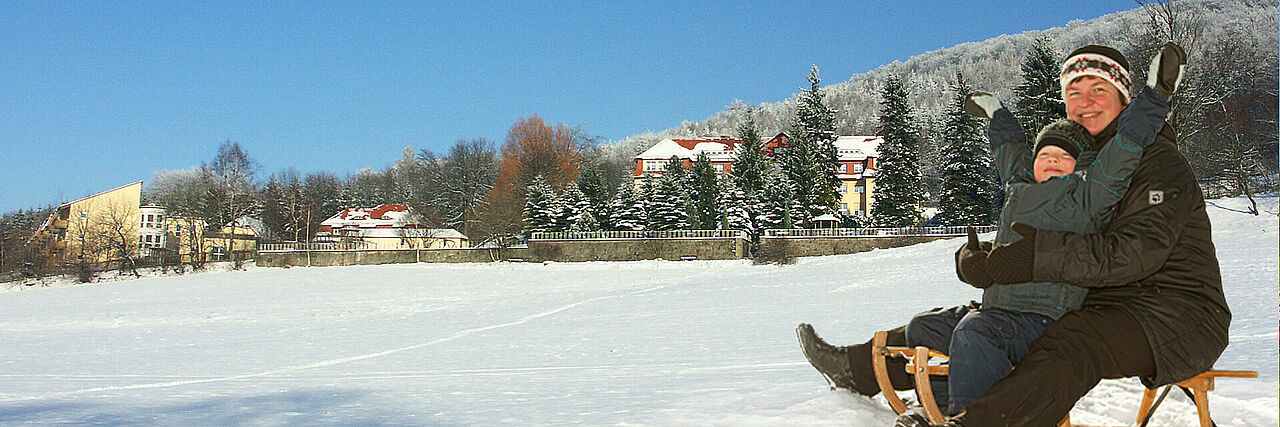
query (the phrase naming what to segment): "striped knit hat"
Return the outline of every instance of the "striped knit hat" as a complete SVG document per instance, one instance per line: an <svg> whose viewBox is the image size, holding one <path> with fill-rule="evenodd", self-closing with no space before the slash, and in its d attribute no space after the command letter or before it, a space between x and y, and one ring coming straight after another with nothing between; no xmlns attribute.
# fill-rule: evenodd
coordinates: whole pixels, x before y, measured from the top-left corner
<svg viewBox="0 0 1280 427"><path fill-rule="evenodd" d="M1077 78L1088 75L1095 76L1107 81L1117 88L1121 95L1122 100L1126 105L1131 99L1130 91L1131 81L1128 62L1120 52L1110 47L1098 45L1088 45L1077 49L1069 54L1062 67L1060 78L1063 98L1066 98L1067 86Z"/></svg>

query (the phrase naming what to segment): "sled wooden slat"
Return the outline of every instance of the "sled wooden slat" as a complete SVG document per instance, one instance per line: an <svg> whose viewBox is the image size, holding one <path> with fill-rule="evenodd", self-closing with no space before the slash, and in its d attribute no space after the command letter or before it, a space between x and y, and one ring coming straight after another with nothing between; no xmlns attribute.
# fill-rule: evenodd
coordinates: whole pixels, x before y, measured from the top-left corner
<svg viewBox="0 0 1280 427"><path fill-rule="evenodd" d="M935 424L941 424L946 421L933 396L930 375L949 375L948 367L944 364L929 365L930 358L948 359L946 355L923 346L915 347L887 346L887 331L879 331L874 334L872 344L872 363L875 377L883 395L893 409L900 415L909 409L897 395L888 376L887 357L902 357L907 359L906 371L914 377L916 395L929 422ZM1245 370L1216 370L1212 369L1175 384L1192 391L1201 427L1213 427L1208 404L1208 392L1214 390L1214 382L1216 378L1258 378L1258 372ZM1157 389L1146 389L1141 399L1137 419L1138 424L1149 413L1154 402ZM1069 414L1056 425L1062 427L1101 427L1093 426L1072 425Z"/></svg>
<svg viewBox="0 0 1280 427"><path fill-rule="evenodd" d="M938 407L931 387L929 365L930 352L928 348L923 346L919 346L915 348L912 361L907 368L915 377L916 393L921 404L925 411L926 418L933 424L942 424L946 421Z"/></svg>
<svg viewBox="0 0 1280 427"><path fill-rule="evenodd" d="M888 376L886 362L886 358L890 356L886 351L887 331L878 331L873 335L872 362L876 380L884 397L895 411L899 414L906 412L907 408L905 404L897 395Z"/></svg>

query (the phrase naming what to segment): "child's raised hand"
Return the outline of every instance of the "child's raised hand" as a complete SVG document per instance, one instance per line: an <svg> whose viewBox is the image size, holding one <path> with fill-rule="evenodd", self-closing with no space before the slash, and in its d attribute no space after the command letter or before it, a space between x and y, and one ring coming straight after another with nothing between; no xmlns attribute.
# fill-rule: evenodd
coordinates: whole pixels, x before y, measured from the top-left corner
<svg viewBox="0 0 1280 427"><path fill-rule="evenodd" d="M967 113L974 117L991 119L996 111L1003 107L999 99L992 94L986 92L976 91L966 96L965 100L964 109Z"/></svg>

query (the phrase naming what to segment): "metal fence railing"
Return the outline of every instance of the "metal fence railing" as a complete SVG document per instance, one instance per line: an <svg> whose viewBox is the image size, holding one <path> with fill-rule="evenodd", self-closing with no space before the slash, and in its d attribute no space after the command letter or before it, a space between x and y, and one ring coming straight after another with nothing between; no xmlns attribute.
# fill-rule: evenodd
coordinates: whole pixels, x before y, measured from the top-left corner
<svg viewBox="0 0 1280 427"><path fill-rule="evenodd" d="M317 242L307 243L303 242L295 243L263 243L258 246L258 252L289 252L312 251L343 251L364 250L373 249L374 245L370 242L360 241L355 241L351 242Z"/></svg>
<svg viewBox="0 0 1280 427"><path fill-rule="evenodd" d="M745 232L738 230L673 230L671 231L603 231L583 232L579 231L567 232L531 232L529 240L620 240L643 239L723 239L746 238Z"/></svg>
<svg viewBox="0 0 1280 427"><path fill-rule="evenodd" d="M574 240L625 240L648 239L746 239L750 237L743 230L673 230L671 231L652 231L534 232L530 234L529 241ZM947 227L860 228L802 229L772 229L764 230L764 237L779 238L848 237L941 237L964 236L966 227L962 226ZM355 241L335 243L263 243L258 246L258 252L338 251L372 250L375 246L370 242ZM976 226L977 233L985 233L995 231L995 226Z"/></svg>
<svg viewBox="0 0 1280 427"><path fill-rule="evenodd" d="M764 237L789 237L796 238L819 237L943 237L964 236L966 226L951 226L947 227L860 228L800 229L772 229L764 230ZM679 230L675 231L607 231L585 232L532 232L528 240L619 240L642 239L710 239L749 238L744 230ZM998 228L994 226L975 226L977 233L985 233L994 231Z"/></svg>
<svg viewBox="0 0 1280 427"><path fill-rule="evenodd" d="M814 237L948 237L965 235L966 226L949 226L945 227L913 227L891 228L842 228L820 229L771 229L765 230L764 237L795 237L799 238ZM996 231L997 227L993 226L975 226L976 233L984 233Z"/></svg>

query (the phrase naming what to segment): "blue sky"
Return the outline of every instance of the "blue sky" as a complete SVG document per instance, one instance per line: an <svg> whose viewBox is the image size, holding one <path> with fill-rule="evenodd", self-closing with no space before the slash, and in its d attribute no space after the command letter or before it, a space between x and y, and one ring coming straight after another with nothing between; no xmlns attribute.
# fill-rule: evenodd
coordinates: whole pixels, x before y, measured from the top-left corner
<svg viewBox="0 0 1280 427"><path fill-rule="evenodd" d="M157 171L187 168L209 161L222 141L238 141L262 166L258 177L293 166L301 172L330 171L342 176L364 168L380 169L397 160L405 146L444 152L459 138L484 137L500 145L514 121L535 114L552 123L563 123L610 140L706 118L738 99L754 104L783 100L800 90L811 64L818 65L827 84L924 52L1008 34L1049 28L1137 7L1132 1L918 2L697 2L332 2L328 1L176 2L0 2L0 202L0 212L61 203L138 180L150 180Z"/></svg>

